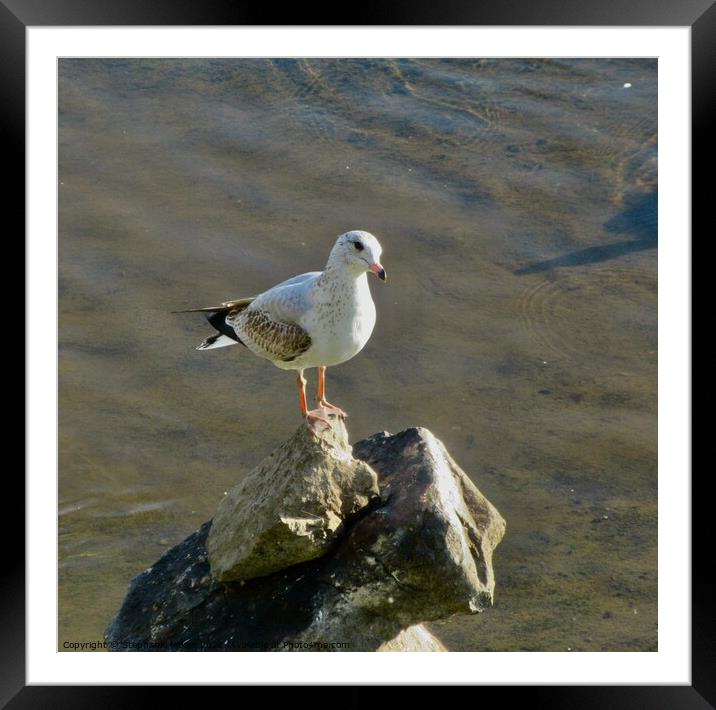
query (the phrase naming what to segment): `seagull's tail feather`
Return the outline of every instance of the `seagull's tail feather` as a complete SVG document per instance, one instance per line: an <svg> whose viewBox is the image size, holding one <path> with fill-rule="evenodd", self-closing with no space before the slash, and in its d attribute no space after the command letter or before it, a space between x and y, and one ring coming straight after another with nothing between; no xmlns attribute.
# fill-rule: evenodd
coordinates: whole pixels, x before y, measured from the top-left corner
<svg viewBox="0 0 716 710"><path fill-rule="evenodd" d="M240 341L233 339L226 335L221 333L217 333L205 339L200 345L195 348L197 350L205 350L219 348L238 344Z"/></svg>
<svg viewBox="0 0 716 710"><path fill-rule="evenodd" d="M246 309L255 298L254 297L225 302L220 306L189 309L172 312L179 313L200 312L204 313L208 321L218 332L204 340L196 349L203 350L218 348L238 344L244 345L236 333L233 327L226 322L226 317L230 312L232 316Z"/></svg>

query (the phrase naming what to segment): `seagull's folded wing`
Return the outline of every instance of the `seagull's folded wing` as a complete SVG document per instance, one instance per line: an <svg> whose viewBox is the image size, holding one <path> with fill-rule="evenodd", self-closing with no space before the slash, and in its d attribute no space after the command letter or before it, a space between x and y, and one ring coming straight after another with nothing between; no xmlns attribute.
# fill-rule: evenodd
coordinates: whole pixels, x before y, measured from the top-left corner
<svg viewBox="0 0 716 710"><path fill-rule="evenodd" d="M312 309L310 293L316 281L320 276L320 272L310 272L287 280L257 296L247 308L227 317L227 323L233 327L237 334L255 353L274 361L290 362L308 350L312 344L311 336L303 326L306 314Z"/></svg>
<svg viewBox="0 0 716 710"><path fill-rule="evenodd" d="M232 326L242 340L253 345L252 349L268 359L275 361L291 362L310 348L312 343L309 335L299 324L276 319L271 313L259 308L251 308L238 313L234 316L227 316L227 323Z"/></svg>

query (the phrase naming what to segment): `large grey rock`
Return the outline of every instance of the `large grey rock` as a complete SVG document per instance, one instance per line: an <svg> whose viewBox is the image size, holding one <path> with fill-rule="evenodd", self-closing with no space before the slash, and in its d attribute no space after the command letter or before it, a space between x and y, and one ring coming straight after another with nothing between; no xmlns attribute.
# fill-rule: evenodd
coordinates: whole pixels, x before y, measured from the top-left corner
<svg viewBox="0 0 716 710"><path fill-rule="evenodd" d="M342 420L332 416L332 427L316 437L304 426L266 458L223 498L215 514L207 541L207 548L212 574L220 581L247 580L268 574L323 555L334 543L344 522L379 496L377 477L374 471L363 462L353 458L347 432Z"/></svg>
<svg viewBox="0 0 716 710"><path fill-rule="evenodd" d="M221 582L212 577L207 550L211 521L166 554L155 565L132 580L127 598L106 632L106 639L116 650L419 650L433 643L416 625L455 614L480 612L491 604L495 585L491 554L505 532L504 520L447 453L441 442L425 429L409 429L394 436L379 433L355 445L352 454L377 472L381 495L337 528L334 544L321 556L244 582Z"/></svg>

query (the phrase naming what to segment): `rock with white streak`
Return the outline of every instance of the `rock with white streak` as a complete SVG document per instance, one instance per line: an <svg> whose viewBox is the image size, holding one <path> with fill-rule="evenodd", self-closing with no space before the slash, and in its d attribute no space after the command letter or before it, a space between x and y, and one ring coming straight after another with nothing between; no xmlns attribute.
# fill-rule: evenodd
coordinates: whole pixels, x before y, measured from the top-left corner
<svg viewBox="0 0 716 710"><path fill-rule="evenodd" d="M324 555L335 542L345 522L379 496L377 476L365 463L353 458L346 430L342 420L332 415L332 427L317 438L303 425L292 437L276 449L223 498L216 512L207 541L207 548L212 575L222 582L252 579Z"/></svg>

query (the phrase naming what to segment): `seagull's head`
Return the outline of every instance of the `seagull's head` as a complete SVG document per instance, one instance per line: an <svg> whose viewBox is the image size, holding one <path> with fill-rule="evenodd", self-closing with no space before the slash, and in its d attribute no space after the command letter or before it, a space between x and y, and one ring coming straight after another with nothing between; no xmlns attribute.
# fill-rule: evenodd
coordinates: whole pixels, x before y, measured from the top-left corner
<svg viewBox="0 0 716 710"><path fill-rule="evenodd" d="M339 264L357 273L371 272L384 281L386 280L386 272L380 262L382 248L376 237L368 232L359 230L354 230L345 233L338 237L329 259L329 263Z"/></svg>

